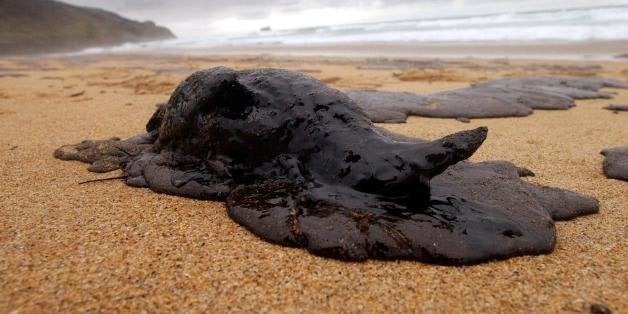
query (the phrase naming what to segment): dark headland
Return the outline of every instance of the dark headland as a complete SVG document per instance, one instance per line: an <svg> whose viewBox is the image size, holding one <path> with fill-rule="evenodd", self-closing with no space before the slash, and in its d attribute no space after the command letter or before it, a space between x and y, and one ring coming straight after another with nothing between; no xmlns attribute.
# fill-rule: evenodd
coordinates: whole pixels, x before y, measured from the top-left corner
<svg viewBox="0 0 628 314"><path fill-rule="evenodd" d="M140 22L124 18L114 13L99 9L75 6L51 0L0 0L0 55L29 54L55 52L64 52L99 46L111 46L126 43L175 38L174 34L168 29L150 21Z"/></svg>

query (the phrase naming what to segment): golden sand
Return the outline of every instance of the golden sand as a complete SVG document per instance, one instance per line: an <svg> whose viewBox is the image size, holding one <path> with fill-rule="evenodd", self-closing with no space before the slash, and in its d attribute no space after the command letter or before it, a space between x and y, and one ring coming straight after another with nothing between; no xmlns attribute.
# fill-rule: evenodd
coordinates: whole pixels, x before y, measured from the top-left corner
<svg viewBox="0 0 628 314"><path fill-rule="evenodd" d="M555 251L550 255L521 257L469 267L434 266L411 261L376 261L349 263L313 256L301 249L286 248L263 241L229 219L222 203L192 200L128 187L118 180L78 186L79 181L116 175L88 173L85 163L58 161L51 156L55 147L89 138L125 137L141 132L156 103L165 100L174 86L193 70L219 65L241 68L268 66L301 70L340 88L372 88L423 93L465 86L475 80L531 74L593 75L628 80L628 63L554 62L501 60L492 61L466 60L445 63L443 70L394 69L369 67L366 60L335 58L224 57L196 58L157 56L100 56L69 59L0 59L0 272L0 312L169 311L324 311L529 312L588 311L591 304L600 303L619 313L628 311L627 233L628 182L606 179L601 172L602 148L628 144L628 113L615 114L600 108L611 103L628 103L628 90L618 90L614 100L577 101L577 107L566 111L536 111L529 118L477 119L468 124L446 119L410 118L407 124L385 125L390 130L412 136L434 138L459 130L485 125L490 128L488 139L472 160L504 159L529 168L538 175L531 181L566 188L598 197L601 213L557 224L558 242Z"/></svg>

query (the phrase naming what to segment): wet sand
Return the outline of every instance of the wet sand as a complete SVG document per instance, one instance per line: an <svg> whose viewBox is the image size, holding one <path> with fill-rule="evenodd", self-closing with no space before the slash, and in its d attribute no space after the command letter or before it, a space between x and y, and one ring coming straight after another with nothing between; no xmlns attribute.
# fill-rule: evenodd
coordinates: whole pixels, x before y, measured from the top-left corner
<svg viewBox="0 0 628 314"><path fill-rule="evenodd" d="M626 60L628 52L628 40L597 40L567 41L553 40L551 41L494 41L446 42L386 42L322 43L257 43L230 45L230 44L196 48L184 47L162 47L155 49L150 46L136 48L145 53L169 53L177 55L187 53L201 56L209 54L229 56L230 55L258 55L262 54L304 56L330 56L373 57L377 56L411 58L465 58L471 56L486 58L528 58L550 60ZM101 51L97 47L89 51Z"/></svg>
<svg viewBox="0 0 628 314"><path fill-rule="evenodd" d="M407 124L386 124L387 129L410 136L436 138L460 130L489 126L488 139L471 160L506 159L536 172L532 182L565 188L599 198L601 213L557 224L558 244L551 255L521 257L469 267L433 266L410 261L349 263L313 256L302 250L278 246L263 241L232 221L221 203L191 200L128 187L120 180L78 186L79 181L117 175L89 173L81 163L69 163L54 159L51 152L61 145L91 138L124 137L139 133L154 110L155 103L165 100L174 86L194 70L220 65L241 69L253 67L281 67L305 72L339 88L360 88L427 93L462 87L479 80L526 75L565 75L596 76L628 80L628 64L620 62L479 60L469 59L443 61L302 57L227 57L123 56L119 55L56 59L0 59L0 173L4 179L0 184L0 311L137 311L141 309L160 311L230 311L348 311L503 312L588 312L590 304L598 303L620 313L628 309L625 291L628 287L626 239L628 183L603 177L601 149L628 144L628 113L603 110L609 103L628 103L628 90L605 90L618 93L616 99L576 101L577 107L564 111L536 111L526 118L474 119L468 124L453 120L410 117Z"/></svg>

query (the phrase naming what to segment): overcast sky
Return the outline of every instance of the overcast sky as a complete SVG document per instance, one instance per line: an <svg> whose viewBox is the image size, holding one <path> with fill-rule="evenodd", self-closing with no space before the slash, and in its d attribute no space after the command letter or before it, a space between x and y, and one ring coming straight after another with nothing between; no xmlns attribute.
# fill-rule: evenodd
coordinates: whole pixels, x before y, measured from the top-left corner
<svg viewBox="0 0 628 314"><path fill-rule="evenodd" d="M628 0L451 0L61 0L77 5L101 8L115 12L123 16L140 20L151 20L168 27L180 37L191 37L212 34L234 34L255 31L264 26L269 26L275 29L298 28L302 27L417 18L438 17L534 10L621 4L628 4Z"/></svg>

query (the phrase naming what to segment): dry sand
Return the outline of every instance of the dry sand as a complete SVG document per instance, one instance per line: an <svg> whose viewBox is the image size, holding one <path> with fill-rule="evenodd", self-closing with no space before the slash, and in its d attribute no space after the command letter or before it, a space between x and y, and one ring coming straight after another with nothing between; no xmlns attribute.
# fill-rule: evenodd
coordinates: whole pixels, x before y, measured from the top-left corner
<svg viewBox="0 0 628 314"><path fill-rule="evenodd" d="M301 70L341 88L371 88L427 92L462 87L475 80L529 74L602 76L628 80L628 63L555 62L550 65L540 61L479 60L395 62L379 59L247 57L186 58L170 56L95 56L70 59L0 59L0 308L0 312L169 311L348 311L501 312L587 312L591 304L600 303L619 313L628 311L627 230L628 182L606 179L601 172L601 148L628 144L628 113L615 114L601 108L611 103L628 103L628 90L620 90L614 100L578 101L577 107L567 111L536 111L530 117L474 120L468 125L454 120L410 118L407 124L386 125L390 130L412 136L435 138L459 130L485 125L491 130L488 139L472 160L506 159L536 171L534 182L571 189L597 197L601 204L599 214L557 223L558 241L554 254L522 257L470 267L440 267L409 261L376 261L349 263L313 256L300 249L287 248L265 242L230 220L222 203L192 200L125 186L120 180L78 186L78 181L115 175L89 173L83 163L58 161L51 156L55 147L89 138L125 137L141 132L156 103L166 99L172 88L192 70L223 64L239 68L270 66Z"/></svg>

